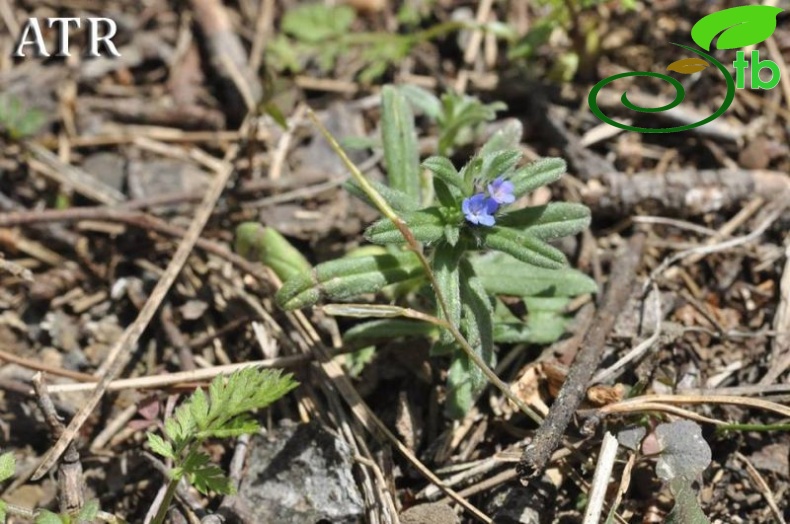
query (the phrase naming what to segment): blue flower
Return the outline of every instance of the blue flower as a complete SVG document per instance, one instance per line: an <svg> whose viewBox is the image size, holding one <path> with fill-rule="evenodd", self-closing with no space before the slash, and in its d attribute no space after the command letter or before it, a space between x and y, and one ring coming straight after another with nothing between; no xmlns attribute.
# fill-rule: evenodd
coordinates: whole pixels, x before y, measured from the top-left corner
<svg viewBox="0 0 790 524"><path fill-rule="evenodd" d="M491 184L488 184L488 189L490 196L496 203L501 205L513 203L515 201L515 197L513 194L514 186L511 182L507 181L501 177L497 177Z"/></svg>
<svg viewBox="0 0 790 524"><path fill-rule="evenodd" d="M477 224L490 227L495 224L495 219L493 215L497 210L499 206L495 200L487 197L484 194L480 193L471 197L464 199L462 203L462 212L464 213L466 220L473 224Z"/></svg>

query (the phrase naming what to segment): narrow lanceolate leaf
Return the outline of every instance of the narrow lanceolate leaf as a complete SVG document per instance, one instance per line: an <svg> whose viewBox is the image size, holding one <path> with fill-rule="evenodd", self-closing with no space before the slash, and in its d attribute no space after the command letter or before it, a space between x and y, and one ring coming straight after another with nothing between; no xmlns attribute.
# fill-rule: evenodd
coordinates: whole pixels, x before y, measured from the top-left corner
<svg viewBox="0 0 790 524"><path fill-rule="evenodd" d="M346 300L362 294L377 292L387 285L402 282L421 274L422 270L417 257L412 251L393 254L342 258L319 264L312 272L300 275L288 280L278 292L276 298L278 305L284 309L291 310L315 305L323 296L336 300Z"/></svg>
<svg viewBox="0 0 790 524"><path fill-rule="evenodd" d="M562 252L533 236L510 229L494 226L484 233L483 244L487 248L503 252L529 264L550 269L558 269L566 266L567 262Z"/></svg>
<svg viewBox="0 0 790 524"><path fill-rule="evenodd" d="M271 268L281 280L286 280L298 274L308 272L312 267L305 257L279 233L273 229L254 222L247 222L239 225L236 230L235 251L245 258L263 263Z"/></svg>
<svg viewBox="0 0 790 524"><path fill-rule="evenodd" d="M439 119L442 110L441 103L437 97L432 93L418 86L408 84L404 84L397 87L401 92L412 105L416 108L418 113L421 112L433 120Z"/></svg>
<svg viewBox="0 0 790 524"><path fill-rule="evenodd" d="M514 186L514 194L518 197L535 190L540 187L558 180L566 171L567 166L564 160L557 158L545 158L525 166L517 170L510 179Z"/></svg>
<svg viewBox="0 0 790 524"><path fill-rule="evenodd" d="M437 327L427 323L404 319L379 319L362 323L355 326L346 331L343 335L343 339L347 342L351 342L359 340L384 339L388 339L400 337L420 337L432 335L438 331Z"/></svg>
<svg viewBox="0 0 790 524"><path fill-rule="evenodd" d="M590 210L584 205L572 203L559 202L541 206L529 207L508 213L499 219L499 224L519 230L542 240L547 240L559 238L576 234L588 228L591 221Z"/></svg>
<svg viewBox="0 0 790 524"><path fill-rule="evenodd" d="M520 121L514 118L506 120L505 125L491 136L482 147L479 155L484 156L497 151L516 149L519 147L523 134L523 127Z"/></svg>
<svg viewBox="0 0 790 524"><path fill-rule="evenodd" d="M493 366L495 362L493 347L493 308L486 293L468 261L462 260L459 265L460 286L462 305L461 331L473 349L487 365ZM463 417L470 409L486 383L482 370L473 363L468 361L466 354L457 352L448 374L447 413L454 418Z"/></svg>
<svg viewBox="0 0 790 524"><path fill-rule="evenodd" d="M402 218L417 241L422 242L434 242L443 237L445 223L441 213L437 208L430 208L420 211L402 214ZM374 244L399 244L406 243L403 235L394 223L389 218L384 218L371 225L365 232L365 238Z"/></svg>
<svg viewBox="0 0 790 524"><path fill-rule="evenodd" d="M520 150L515 149L492 152L486 155L479 155L482 160L481 178L486 181L490 181L500 176L507 175L519 162L523 156Z"/></svg>
<svg viewBox="0 0 790 524"><path fill-rule="evenodd" d="M419 157L416 132L414 126L414 118L411 110L403 95L393 86L385 86L382 90L382 137L385 159L390 186L406 194L418 202L420 198L420 186Z"/></svg>
<svg viewBox="0 0 790 524"><path fill-rule="evenodd" d="M422 163L422 167L432 172L434 176L449 186L455 187L463 192L464 187L464 183L462 178L449 159L441 156L431 156Z"/></svg>
<svg viewBox="0 0 790 524"><path fill-rule="evenodd" d="M416 211L419 207L419 201L411 197L407 194L377 181L370 180L368 181L387 203L397 212L405 212ZM362 188L354 181L350 181L344 186L348 191L362 200L372 207L376 208Z"/></svg>
<svg viewBox="0 0 790 524"><path fill-rule="evenodd" d="M492 295L527 296L561 296L570 297L590 293L596 293L598 289L595 281L580 271L567 267L556 269L548 269L528 264L503 253L489 253L472 260L475 270L487 292Z"/></svg>
<svg viewBox="0 0 790 524"><path fill-rule="evenodd" d="M437 247L431 264L439 289L447 307L448 315L445 315L441 307L437 303L437 316L458 327L460 326L462 311L462 304L460 292L460 284L458 268L463 251L459 246L442 245ZM450 331L445 329L440 335L439 346L448 346L456 343Z"/></svg>

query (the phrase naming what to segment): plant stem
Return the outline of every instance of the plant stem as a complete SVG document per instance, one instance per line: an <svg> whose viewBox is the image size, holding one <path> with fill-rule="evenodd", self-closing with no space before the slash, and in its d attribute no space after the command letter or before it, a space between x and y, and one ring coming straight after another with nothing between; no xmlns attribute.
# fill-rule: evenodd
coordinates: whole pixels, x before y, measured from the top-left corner
<svg viewBox="0 0 790 524"><path fill-rule="evenodd" d="M396 213L369 182L363 174L349 158L333 136L320 121L312 110L308 109L308 114L318 128L347 167L355 180L381 213L392 221L404 237L410 249L415 253L424 269L436 295L437 301L446 319L452 318L444 298L428 261L422 252L420 246L406 224ZM478 366L489 381L493 384L526 415L534 421L539 424L543 421L542 417L528 406L512 392L508 386L499 378L474 350L452 322L448 322L447 327L464 352Z"/></svg>
<svg viewBox="0 0 790 524"><path fill-rule="evenodd" d="M168 510L176 492L180 479L170 479L168 486L155 516L152 520L152 524L163 524L167 515Z"/></svg>

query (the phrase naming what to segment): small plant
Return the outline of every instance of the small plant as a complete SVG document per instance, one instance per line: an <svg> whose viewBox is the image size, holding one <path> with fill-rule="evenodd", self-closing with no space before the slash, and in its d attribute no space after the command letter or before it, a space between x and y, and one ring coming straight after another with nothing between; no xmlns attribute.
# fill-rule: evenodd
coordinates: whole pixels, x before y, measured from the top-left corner
<svg viewBox="0 0 790 524"><path fill-rule="evenodd" d="M486 104L471 96L449 92L438 98L433 94L417 86L406 85L400 87L400 91L404 94L411 104L437 124L439 138L437 154L441 156L452 156L454 148L472 143L479 131L482 124L495 120L497 111L506 110L506 104L499 102Z"/></svg>
<svg viewBox="0 0 790 524"><path fill-rule="evenodd" d="M697 491L694 486L696 480L710 464L712 456L711 449L702 436L701 428L697 423L686 420L680 420L675 422L658 424L652 432L645 437L647 432L643 427L631 428L620 432L618 439L621 445L635 451L640 450L645 456L656 457L656 474L662 481L667 482L676 504L667 516L666 522L674 524L710 524L709 520L704 514L697 499ZM616 508L613 507L607 522L614 522L614 512Z"/></svg>
<svg viewBox="0 0 790 524"><path fill-rule="evenodd" d="M5 93L0 93L0 128L13 140L18 140L33 135L41 128L45 121L45 117L44 113L37 109L25 107L18 97Z"/></svg>
<svg viewBox="0 0 790 524"><path fill-rule="evenodd" d="M368 228L364 237L380 248L365 247L366 252L322 263L311 271L289 278L276 296L279 306L289 310L315 305L320 299L347 300L385 290L391 298L415 309L428 304L437 319L426 331L424 324L401 318L381 318L356 326L349 335L358 339L386 336L435 336L433 355L451 355L447 386L447 414L457 418L469 410L485 382L482 368L495 363L494 342L531 342L541 326L523 324L497 297L507 295L554 302L553 308L570 296L596 291L594 281L567 266L565 256L547 241L580 232L590 224L589 210L581 204L559 203L530 207L515 206L520 197L559 178L566 169L561 159L547 159L519 168L521 125L516 123L496 133L461 170L457 170L449 158L437 155L419 163L413 114L402 92L391 85L382 90L382 138L389 185L367 181L348 184L349 191L382 210L388 215ZM343 311L352 316L367 316L424 318L419 312L405 313L402 308L350 306ZM422 243L424 254L413 251L416 242ZM470 346L474 359L464 348Z"/></svg>
<svg viewBox="0 0 790 524"><path fill-rule="evenodd" d="M520 38L515 40L508 54L509 59L530 58L535 55L539 47L547 43L554 30L560 28L567 33L571 41L572 49L559 55L548 76L556 81L570 82L580 68L591 68L595 63L595 59L600 50L600 19L595 13L588 13L597 5L605 3L613 4L608 0L537 0L537 8L543 8L542 16L539 16L528 32ZM635 8L636 4L635 0L620 0L619 5L624 9L630 10Z"/></svg>
<svg viewBox="0 0 790 524"><path fill-rule="evenodd" d="M209 438L229 438L258 431L260 424L250 416L252 411L266 407L282 397L298 385L290 375L281 375L280 371L248 367L227 376L217 376L210 384L207 394L199 388L176 410L172 418L166 420L164 426L164 438L149 432L147 438L152 450L173 463L167 490L153 522L157 524L163 523L179 482L184 477L201 493L207 494L211 491L222 494L234 493L234 487L219 467L211 463L210 457L199 448Z"/></svg>
<svg viewBox="0 0 790 524"><path fill-rule="evenodd" d="M278 34L267 47L267 64L275 70L301 73L309 63L313 63L323 72L331 72L340 56L352 54L364 65L358 73L358 80L363 83L370 83L384 73L390 65L398 63L406 57L416 45L466 28L476 28L474 23L452 21L439 24L430 28L401 34L385 32L363 32L351 30L356 16L352 8L345 5L329 6L322 3L300 5L286 11L281 22L282 34ZM513 38L512 32L505 24L491 22L480 27L503 38Z"/></svg>

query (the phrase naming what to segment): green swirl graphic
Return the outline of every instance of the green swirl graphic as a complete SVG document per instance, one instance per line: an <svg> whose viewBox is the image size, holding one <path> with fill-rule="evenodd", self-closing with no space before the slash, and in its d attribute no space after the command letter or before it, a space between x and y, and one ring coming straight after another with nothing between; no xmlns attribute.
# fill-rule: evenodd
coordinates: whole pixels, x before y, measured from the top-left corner
<svg viewBox="0 0 790 524"><path fill-rule="evenodd" d="M648 128L628 125L617 122L604 114L597 105L597 96L600 90L608 84L619 79L634 76L643 76L658 78L668 82L676 88L676 98L669 104L655 108L646 108L638 106L629 101L625 91L621 98L622 104L629 109L640 112L649 113L662 112L673 108L680 104L685 98L685 92L681 83L676 79L665 74L650 72L628 72L615 75L606 78L597 83L590 92L588 99L588 103L593 113L601 120L606 123L624 130L645 133L667 133L684 131L698 127L708 123L722 115L729 107L735 98L735 82L727 69L718 61L704 52L685 45L672 43L703 57L713 63L722 72L727 84L727 94L722 104L716 112L701 121L686 125L667 128Z"/></svg>

